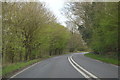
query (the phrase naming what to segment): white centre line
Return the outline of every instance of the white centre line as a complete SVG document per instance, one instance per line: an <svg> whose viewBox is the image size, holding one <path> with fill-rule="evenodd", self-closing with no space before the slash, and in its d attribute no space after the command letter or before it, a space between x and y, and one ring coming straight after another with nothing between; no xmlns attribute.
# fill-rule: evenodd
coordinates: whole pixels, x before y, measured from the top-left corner
<svg viewBox="0 0 120 80"><path fill-rule="evenodd" d="M83 72L76 67L71 61L69 57L68 58L68 59L72 66L80 73L86 78L91 78L88 76Z"/></svg>
<svg viewBox="0 0 120 80"><path fill-rule="evenodd" d="M100 79L91 73L89 72L85 69L76 63L72 58L72 56L68 57L68 59L72 66L80 73L86 78L93 78L97 80L101 80ZM81 70L80 71L80 69L81 69Z"/></svg>

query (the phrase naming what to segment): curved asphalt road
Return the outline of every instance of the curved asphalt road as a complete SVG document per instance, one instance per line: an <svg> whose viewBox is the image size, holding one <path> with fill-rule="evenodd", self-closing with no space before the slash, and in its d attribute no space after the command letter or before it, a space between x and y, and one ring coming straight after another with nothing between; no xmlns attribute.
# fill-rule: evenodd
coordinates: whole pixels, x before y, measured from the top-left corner
<svg viewBox="0 0 120 80"><path fill-rule="evenodd" d="M81 74L69 63L68 58L68 57L72 55L75 62L77 63L85 69L96 76L100 78L118 78L118 67L114 65L101 62L90 58L86 57L81 53L75 53L73 54L69 54L55 57L44 60L33 66L19 74L13 77L14 78L83 78L85 77Z"/></svg>

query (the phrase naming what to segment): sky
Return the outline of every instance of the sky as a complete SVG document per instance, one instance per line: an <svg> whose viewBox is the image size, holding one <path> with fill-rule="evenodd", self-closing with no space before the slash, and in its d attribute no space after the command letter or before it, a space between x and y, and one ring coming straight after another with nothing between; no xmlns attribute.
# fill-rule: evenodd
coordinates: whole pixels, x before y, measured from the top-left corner
<svg viewBox="0 0 120 80"><path fill-rule="evenodd" d="M49 10L50 8L51 13L52 11L53 13L56 17L58 22L59 22L63 25L66 26L65 23L66 20L67 22L67 18L63 15L61 14L62 10L64 7L65 0L41 0L39 1L44 1L46 4L46 6Z"/></svg>
<svg viewBox="0 0 120 80"><path fill-rule="evenodd" d="M98 2L103 0L40 0L41 2L45 2L48 9L50 9L51 13L52 11L53 13L57 18L57 21L61 23L62 25L66 26L65 23L65 22L69 20L65 17L65 16L61 14L62 10L63 9L66 2L89 2L94 1ZM118 0L105 0L108 1L120 1Z"/></svg>
<svg viewBox="0 0 120 80"><path fill-rule="evenodd" d="M63 9L66 2L89 2L94 1L98 2L103 0L41 0L40 0L38 1L45 2L47 7L48 8L49 8L52 13L53 11L53 14L57 17L57 21L61 23L62 25L66 26L65 23L65 22L69 20L65 17L65 16L61 14L62 10ZM104 0L105 1L120 1L118 0Z"/></svg>

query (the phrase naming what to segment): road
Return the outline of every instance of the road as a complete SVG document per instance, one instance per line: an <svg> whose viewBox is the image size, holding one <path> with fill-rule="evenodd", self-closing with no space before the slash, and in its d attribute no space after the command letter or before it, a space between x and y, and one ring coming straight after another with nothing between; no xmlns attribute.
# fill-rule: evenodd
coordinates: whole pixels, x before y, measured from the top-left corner
<svg viewBox="0 0 120 80"><path fill-rule="evenodd" d="M84 78L92 76L93 79L94 77L101 78L118 78L118 67L114 65L101 62L84 56L83 53L75 53L73 54L68 54L64 55L51 58L44 60L30 67L29 68L22 71L17 74L16 74L10 78ZM73 62L72 62L73 59L75 63L84 69L84 70L81 69L76 66ZM72 60L70 59L72 58ZM71 55L71 58L70 57Z"/></svg>

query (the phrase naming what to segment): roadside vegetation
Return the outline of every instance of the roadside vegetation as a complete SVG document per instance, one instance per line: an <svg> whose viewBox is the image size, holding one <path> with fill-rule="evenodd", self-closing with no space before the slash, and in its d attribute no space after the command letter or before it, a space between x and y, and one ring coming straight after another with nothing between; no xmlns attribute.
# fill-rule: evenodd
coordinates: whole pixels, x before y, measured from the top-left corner
<svg viewBox="0 0 120 80"><path fill-rule="evenodd" d="M72 32L67 28L62 25L56 21L56 17L47 9L44 3L39 2L31 2L33 3L27 2L22 3L20 2L16 2L18 3L12 2L13 3L7 2L3 2L2 5L2 48L2 70L3 68L2 74L3 76L7 74L29 65L39 60L40 59L45 59L51 56L59 55L74 51L80 50L85 48L83 44L82 43L81 36L78 35L80 34L76 32Z"/></svg>
<svg viewBox="0 0 120 80"><path fill-rule="evenodd" d="M41 61L42 60L53 57L54 56L44 56L44 57L37 59L31 60L20 62L7 64L5 65L7 66L3 66L2 73L1 72L0 74L2 74L4 78L5 77L9 76L19 71L20 70L21 70L33 64Z"/></svg>
<svg viewBox="0 0 120 80"><path fill-rule="evenodd" d="M87 53L89 54L84 54L85 56L95 59L99 60L103 62L109 63L117 65L120 65L119 60L118 62L118 58L113 57L113 54L112 56L104 55L99 55L91 53Z"/></svg>
<svg viewBox="0 0 120 80"><path fill-rule="evenodd" d="M104 61L109 63L116 64L119 62L116 60L118 56L118 23L120 23L118 20L118 7L119 3L113 2L110 3L106 2L102 3L92 2L94 3L85 2L81 3L77 2L69 2L65 4L62 14L66 16L66 18L70 21L66 21L66 27L57 22L56 18L50 10L46 8L45 4L41 2L23 2L25 3L20 2L14 3L16 2L9 3L11 2L3 2L2 5L2 57L2 61L3 75L29 65L39 60L47 58L50 56L60 55L71 52L80 51L90 51L95 54L86 54L86 56L96 59ZM112 57L107 57L110 56Z"/></svg>
<svg viewBox="0 0 120 80"><path fill-rule="evenodd" d="M10 64L6 66L4 66L2 70L3 72L2 73L3 77L6 75L11 74L11 72L14 72L25 67L34 63L40 61L39 59L34 59L36 60L32 60L27 62L20 62L12 64Z"/></svg>
<svg viewBox="0 0 120 80"><path fill-rule="evenodd" d="M63 11L63 14L66 15L67 18L69 18L70 22L76 25L77 26L73 26L77 28L78 28L79 32L89 49L93 54L86 54L86 56L92 57L96 59L99 59L103 61L110 62L114 64L117 64L118 61L116 60L118 56L119 52L118 54L118 23L120 23L120 21L118 21L118 14L120 10L118 8L119 3L117 2L95 2L89 3L91 2L86 2L80 3L74 2L72 3L66 3L65 7ZM108 56L110 56L113 58L108 58ZM114 58L115 60L111 59Z"/></svg>

